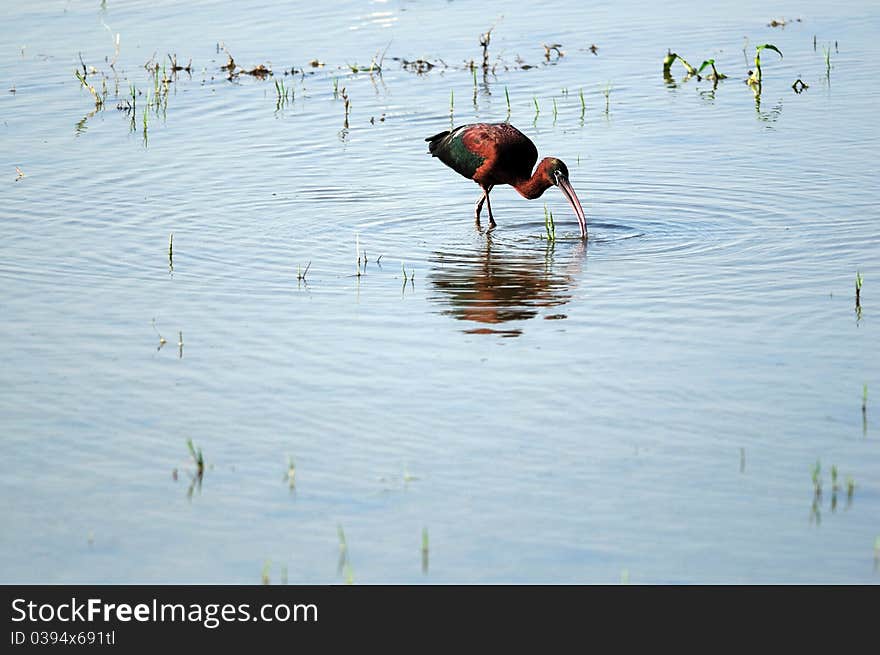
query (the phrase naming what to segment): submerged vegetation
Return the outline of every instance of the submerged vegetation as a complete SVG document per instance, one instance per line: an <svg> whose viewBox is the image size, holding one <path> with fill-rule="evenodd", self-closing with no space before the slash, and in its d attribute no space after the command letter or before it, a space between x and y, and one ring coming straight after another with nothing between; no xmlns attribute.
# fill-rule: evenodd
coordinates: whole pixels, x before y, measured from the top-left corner
<svg viewBox="0 0 880 655"><path fill-rule="evenodd" d="M846 504L845 509L849 509L852 504L856 487L855 479L851 475L846 476L844 485L841 485L839 470L835 464L830 467L830 492L829 508L832 513L837 510L839 494L845 490ZM821 502L823 497L822 470L821 463L818 459L811 471L811 476L813 487L813 498L811 506L810 520L818 525L821 523Z"/></svg>

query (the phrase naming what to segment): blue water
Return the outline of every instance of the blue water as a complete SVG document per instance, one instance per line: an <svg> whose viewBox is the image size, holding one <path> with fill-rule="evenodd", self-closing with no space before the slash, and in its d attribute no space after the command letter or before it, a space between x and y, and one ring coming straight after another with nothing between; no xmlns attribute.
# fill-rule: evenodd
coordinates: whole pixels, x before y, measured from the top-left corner
<svg viewBox="0 0 880 655"><path fill-rule="evenodd" d="M868 1L830 8L819 2L702 7L684 3L343 2L326 6L108 1L11 5L0 29L0 335L5 345L0 372L0 582L127 582L274 583L489 582L877 582L880 453L877 296L880 274L874 83L880 10ZM533 139L541 153L565 160L589 221L590 242L580 243L573 215L558 190L530 202L501 186L491 193L497 229L488 234L472 224L478 188L427 155L424 138L456 124L507 119ZM728 78L718 84L686 76L677 62L669 84L660 72L668 48L697 65L710 57ZM761 43L775 43L785 57L764 50L760 102L744 82ZM227 76L228 54L242 68L269 67L272 77ZM483 75L479 35L492 27L488 72ZM73 73L86 66L86 81L106 97L101 109ZM206 467L199 481L186 439L203 450ZM544 206L556 218L557 242L545 239ZM402 66L419 58L434 65L421 75ZM171 74L169 53L192 69ZM857 314L854 289L859 273L864 280ZM152 62L159 62L160 95L158 104ZM799 95L790 87L798 77L810 86ZM427 568L423 565L423 529L429 540ZM293 94L280 103L275 81ZM134 84L136 109L125 109Z"/></svg>

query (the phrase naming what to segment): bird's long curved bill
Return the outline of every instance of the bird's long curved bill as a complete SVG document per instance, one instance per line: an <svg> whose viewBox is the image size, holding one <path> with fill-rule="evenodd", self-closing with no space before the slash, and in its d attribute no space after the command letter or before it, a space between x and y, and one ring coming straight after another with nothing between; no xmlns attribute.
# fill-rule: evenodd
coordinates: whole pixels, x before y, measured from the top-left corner
<svg viewBox="0 0 880 655"><path fill-rule="evenodd" d="M576 215L579 225L582 239L586 239L587 235L586 218L583 210L575 192L568 180L560 178L558 185L561 190L570 204Z"/></svg>

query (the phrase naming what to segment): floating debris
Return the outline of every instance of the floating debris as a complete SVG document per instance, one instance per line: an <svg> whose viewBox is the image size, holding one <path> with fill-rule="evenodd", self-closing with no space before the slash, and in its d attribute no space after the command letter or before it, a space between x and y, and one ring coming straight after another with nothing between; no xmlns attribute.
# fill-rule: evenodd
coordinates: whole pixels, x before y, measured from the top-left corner
<svg viewBox="0 0 880 655"><path fill-rule="evenodd" d="M172 72L185 71L190 74L192 70L192 60L191 58L186 66L178 64L177 59L176 52L174 55L168 54L167 56L170 62L171 70Z"/></svg>
<svg viewBox="0 0 880 655"><path fill-rule="evenodd" d="M766 26L773 27L785 27L788 23L793 22L802 22L802 19L800 18L789 20L788 21L783 18L779 19L774 19L769 22Z"/></svg>
<svg viewBox="0 0 880 655"><path fill-rule="evenodd" d="M562 44L555 43L557 44L542 44L545 51L545 61L550 63L551 57L551 53L556 52L556 60L564 56L564 52L561 50Z"/></svg>
<svg viewBox="0 0 880 655"><path fill-rule="evenodd" d="M806 89L810 87L799 78L792 84L792 89L798 94L802 93Z"/></svg>
<svg viewBox="0 0 880 655"><path fill-rule="evenodd" d="M263 79L268 76L273 74L269 68L262 64L261 64L249 70L241 69L238 72L238 74L244 74L249 75Z"/></svg>

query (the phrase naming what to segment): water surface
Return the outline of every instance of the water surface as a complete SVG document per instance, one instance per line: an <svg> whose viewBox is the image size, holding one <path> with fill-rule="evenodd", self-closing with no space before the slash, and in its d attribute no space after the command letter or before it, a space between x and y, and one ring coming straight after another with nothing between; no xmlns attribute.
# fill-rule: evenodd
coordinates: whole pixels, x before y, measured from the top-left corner
<svg viewBox="0 0 880 655"><path fill-rule="evenodd" d="M0 579L4 582L258 582L265 567L273 583L400 582L878 582L878 337L872 299L880 281L874 84L879 10L871 3L785 3L770 14L764 2L694 9L688 3L581 3L345 2L318 7L110 1L11 6L0 30L0 271L3 339ZM558 190L528 203L507 187L492 192L496 231L475 230L471 211L479 189L427 155L424 138L456 123L508 119L513 122L534 140L541 154L565 159L588 217L590 243L575 240L578 225ZM725 81L663 79L660 66L669 47L696 64L712 56ZM155 80L143 65L171 54L193 67L172 77L165 102L147 111ZM744 83L756 44L776 43L785 58L765 51L760 102ZM109 87L103 110L74 76L82 57L91 85ZM208 465L200 484L193 485L187 438L203 450ZM227 76L227 52L243 67L268 66L273 77ZM483 76L478 36L492 26L489 72ZM556 219L557 242L543 238L545 204ZM381 74L352 71L386 52ZM862 313L854 311L856 273L863 275ZM435 64L423 75L402 66L418 58ZM344 529L349 560L340 568L338 526ZM422 570L422 529L429 533L429 566ZM123 109L132 83L138 91L136 111ZM565 56L546 58L543 44L559 43ZM811 474L818 460L823 491L817 499ZM293 489L286 477L289 456L296 463ZM294 93L279 103L275 80ZM790 87L798 77L810 86L799 95ZM342 89L352 103L346 128Z"/></svg>

